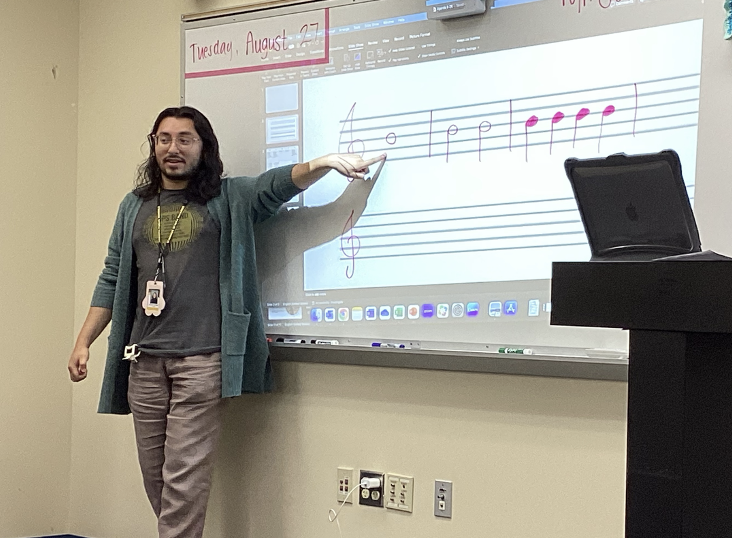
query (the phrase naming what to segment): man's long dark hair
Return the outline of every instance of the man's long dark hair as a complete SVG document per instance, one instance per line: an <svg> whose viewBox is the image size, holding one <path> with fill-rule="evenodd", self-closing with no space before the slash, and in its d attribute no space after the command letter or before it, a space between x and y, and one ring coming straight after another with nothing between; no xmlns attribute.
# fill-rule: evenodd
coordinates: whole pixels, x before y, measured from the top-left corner
<svg viewBox="0 0 732 538"><path fill-rule="evenodd" d="M162 187L162 173L155 155L155 141L153 137L164 119L171 117L179 119L186 118L192 121L202 143L201 157L198 167L193 171L186 188L186 193L189 200L204 203L220 194L223 171L223 164L220 157L218 140L208 119L198 110L189 106L167 108L159 114L148 137L150 151L149 156L144 162L139 165L135 185L135 193L146 201L155 197Z"/></svg>

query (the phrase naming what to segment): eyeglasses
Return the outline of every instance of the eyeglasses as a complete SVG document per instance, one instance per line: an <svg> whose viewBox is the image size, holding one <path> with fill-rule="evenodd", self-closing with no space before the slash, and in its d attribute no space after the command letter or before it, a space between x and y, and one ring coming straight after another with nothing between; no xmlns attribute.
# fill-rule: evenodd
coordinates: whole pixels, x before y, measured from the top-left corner
<svg viewBox="0 0 732 538"><path fill-rule="evenodd" d="M171 145L175 141L176 145L180 148L186 148L191 147L194 142L201 140L199 138L188 135L184 135L176 137L171 136L166 134L160 135L151 135L152 140L154 140L157 145L165 147Z"/></svg>

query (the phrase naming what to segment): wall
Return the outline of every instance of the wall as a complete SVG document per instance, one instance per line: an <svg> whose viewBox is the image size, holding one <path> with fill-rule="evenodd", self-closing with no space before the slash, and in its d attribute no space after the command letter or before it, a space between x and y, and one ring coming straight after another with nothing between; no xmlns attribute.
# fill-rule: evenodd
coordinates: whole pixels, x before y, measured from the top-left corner
<svg viewBox="0 0 732 538"><path fill-rule="evenodd" d="M0 168L2 175L0 222L0 343L0 360L4 364L0 384L0 538L58 533L67 526L71 419L71 390L66 368L73 332L77 134L78 50L78 0L20 0L0 2Z"/></svg>
<svg viewBox="0 0 732 538"><path fill-rule="evenodd" d="M274 395L242 397L227 404L225 432L209 512L207 537L310 538L338 535L327 519L328 509L335 506L335 471L339 465L401 473L415 476L415 512L411 514L349 506L341 513L343 536L471 536L595 538L622 536L624 497L625 384L615 383L305 364L276 364L279 389ZM236 5L230 2L158 0L153 6L140 0L114 2L80 1L80 88L77 262L75 326L81 325L102 260L118 202L131 186L135 167L144 157L141 147L158 111L179 101L180 15ZM70 529L79 534L104 538L129 538L154 535L155 523L141 487L130 418L95 415L105 350L103 337L93 349L89 380L74 388L71 499L85 499L70 506ZM454 519L449 522L432 517L432 483L436 478L455 481Z"/></svg>

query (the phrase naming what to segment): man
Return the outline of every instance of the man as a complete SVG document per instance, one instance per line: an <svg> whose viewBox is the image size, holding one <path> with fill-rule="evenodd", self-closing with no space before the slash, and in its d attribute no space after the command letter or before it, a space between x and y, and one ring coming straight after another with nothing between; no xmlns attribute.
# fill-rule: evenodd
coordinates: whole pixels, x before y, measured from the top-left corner
<svg viewBox="0 0 732 538"><path fill-rule="evenodd" d="M348 178L364 178L369 166L386 156L368 160L352 154L333 154L305 163L273 169L255 178L224 178L218 143L208 118L192 107L168 108L158 115L150 135L150 156L139 168L136 189L123 198L109 243L105 266L96 286L89 311L78 336L68 367L72 382L86 379L89 348L111 320L107 357L98 411L102 413L132 414L145 490L157 518L160 538L202 536L212 468L220 424L220 403L222 398L271 390L272 377L258 292L254 244L254 224L274 215L281 205L334 169Z"/></svg>

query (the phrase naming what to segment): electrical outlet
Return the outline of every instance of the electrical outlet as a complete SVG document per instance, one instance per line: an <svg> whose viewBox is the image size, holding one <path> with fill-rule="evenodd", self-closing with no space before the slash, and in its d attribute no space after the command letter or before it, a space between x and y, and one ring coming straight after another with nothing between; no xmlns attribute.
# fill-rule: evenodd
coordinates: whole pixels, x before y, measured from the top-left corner
<svg viewBox="0 0 732 538"><path fill-rule="evenodd" d="M340 504L344 502L348 503L352 503L355 494L348 495L354 487L358 487L354 482L354 476L353 478L354 469L346 467L337 467L337 473L338 487L337 500Z"/></svg>
<svg viewBox="0 0 732 538"><path fill-rule="evenodd" d="M361 470L360 473L359 484L365 478L378 478L380 482L379 487L367 489L360 487L359 504L378 507L384 507L384 502L383 498L384 492L384 474L379 472L367 471Z"/></svg>
<svg viewBox="0 0 732 538"><path fill-rule="evenodd" d="M399 510L412 513L413 509L413 500L414 478L410 476L398 475L399 474L387 473L385 480L385 501L387 509Z"/></svg>
<svg viewBox="0 0 732 538"><path fill-rule="evenodd" d="M434 504L434 515L438 517L448 518L452 518L452 499L453 485L451 481L437 480L435 481Z"/></svg>

